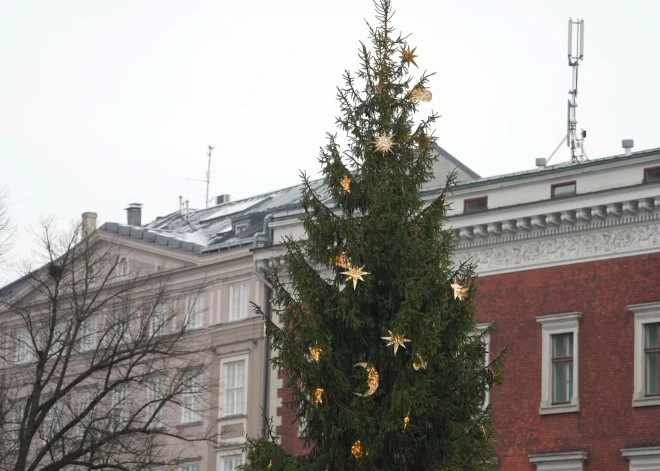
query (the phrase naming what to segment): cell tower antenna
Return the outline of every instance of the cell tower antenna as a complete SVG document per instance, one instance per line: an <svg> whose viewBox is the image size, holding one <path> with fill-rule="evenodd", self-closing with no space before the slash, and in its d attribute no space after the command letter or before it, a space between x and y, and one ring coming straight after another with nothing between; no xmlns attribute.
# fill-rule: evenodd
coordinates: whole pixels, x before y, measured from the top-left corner
<svg viewBox="0 0 660 471"><path fill-rule="evenodd" d="M564 141L571 150L571 162L580 162L588 159L584 149L584 141L586 137L586 130L582 129L578 136L577 131L577 120L576 116L578 87L578 71L584 57L584 19L575 20L569 19L568 26L568 63L572 70L572 83L569 92L567 124L567 133L552 154L547 160L546 165L552 158L561 146Z"/></svg>
<svg viewBox="0 0 660 471"><path fill-rule="evenodd" d="M212 152L214 148L210 145L209 144L207 153L208 159L208 163L205 183L206 181L206 188L205 207L208 208L210 199L209 199L210 177L211 174L210 170L211 166L211 158Z"/></svg>

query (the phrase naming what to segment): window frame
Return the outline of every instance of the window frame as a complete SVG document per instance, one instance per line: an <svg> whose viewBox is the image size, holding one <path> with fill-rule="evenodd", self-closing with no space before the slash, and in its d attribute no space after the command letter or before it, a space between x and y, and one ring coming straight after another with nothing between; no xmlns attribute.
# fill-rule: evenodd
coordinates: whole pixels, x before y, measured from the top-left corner
<svg viewBox="0 0 660 471"><path fill-rule="evenodd" d="M246 223L237 224L234 229L235 235L237 235L248 230L249 226L249 223L245 222Z"/></svg>
<svg viewBox="0 0 660 471"><path fill-rule="evenodd" d="M570 404L570 400L558 401L556 399L555 393L557 389L555 383L556 379L555 374L555 364L560 363L563 365L564 374L567 374L566 369L566 365L570 362L574 366L574 359L573 354L560 357L555 357L555 345L554 338L561 336L563 339L563 345L564 351L567 351L569 343L567 340L569 335L572 336L572 332L567 332L565 333L551 334L552 348L551 360L552 366L552 405L566 404ZM568 395L564 387L564 391L568 397ZM574 338L571 337L573 341L574 345ZM571 382L574 380L571 377Z"/></svg>
<svg viewBox="0 0 660 471"><path fill-rule="evenodd" d="M203 419L202 412L203 374L191 368L185 375L194 375L193 384L189 387L184 387L181 393L181 424L194 424L201 423ZM185 402L188 397L192 397L192 402L196 404L196 409L186 406Z"/></svg>
<svg viewBox="0 0 660 471"><path fill-rule="evenodd" d="M653 469L657 469L658 465L660 465L660 446L655 446L653 447L631 448L621 449L622 456L628 459L630 463L630 471L645 471Z"/></svg>
<svg viewBox="0 0 660 471"><path fill-rule="evenodd" d="M463 200L463 214L473 214L482 212L488 210L488 197L487 195L485 196L478 197L466 199ZM486 203L486 207L484 209L475 211L468 211L467 208L468 203L475 202L475 201L479 201L483 199Z"/></svg>
<svg viewBox="0 0 660 471"><path fill-rule="evenodd" d="M552 184L551 185L551 199L562 198L572 196L577 194L577 184L576 180L572 180L574 181L563 182ZM570 194L562 195L555 195L556 188L566 186L570 186L568 185L573 185L575 190L574 193Z"/></svg>
<svg viewBox="0 0 660 471"><path fill-rule="evenodd" d="M660 323L647 323L643 325L644 333L644 389L646 397L660 396L660 338L655 347L648 347L648 338L647 333L650 326L654 326L656 330L656 337L660 332ZM647 355L650 353L656 353L656 388L657 392L652 394L648 392L649 388L648 379L648 366Z"/></svg>
<svg viewBox="0 0 660 471"><path fill-rule="evenodd" d="M129 261L127 257L121 257L117 264L117 277L122 279L127 277L130 273L130 268ZM125 268L125 272L123 272L123 268ZM123 261L123 265L122 267L122 263Z"/></svg>
<svg viewBox="0 0 660 471"><path fill-rule="evenodd" d="M649 182L648 179L648 173L651 171L660 170L660 166L656 166L652 167L644 168L643 173L643 183L655 183L660 182L660 180L656 181L653 181Z"/></svg>
<svg viewBox="0 0 660 471"><path fill-rule="evenodd" d="M33 340L28 328L23 327L15 330L15 343L13 354L13 363L16 365L24 365L32 362L36 360L36 356L33 347Z"/></svg>
<svg viewBox="0 0 660 471"><path fill-rule="evenodd" d="M99 346L101 329L102 329L102 318L101 314L97 312L92 314L85 319L81 324L79 344L81 352L91 352L96 350ZM96 327L96 330L89 335L88 334L89 325L93 323ZM91 343L91 346L87 345Z"/></svg>
<svg viewBox="0 0 660 471"><path fill-rule="evenodd" d="M178 466L178 471L199 471L200 467L200 462L198 461L193 461L189 462L181 463Z"/></svg>
<svg viewBox="0 0 660 471"><path fill-rule="evenodd" d="M202 291L197 292L185 295L184 305L185 307L185 314L186 330L195 330L204 328L204 314L205 310L204 301L204 292ZM195 306L194 317L197 321L195 324L191 325L192 314L193 314L192 306Z"/></svg>
<svg viewBox="0 0 660 471"><path fill-rule="evenodd" d="M238 321L245 319L249 317L249 308L251 297L251 280L245 280L233 283L229 287L229 314L228 318L229 322L233 322ZM244 307L241 303L240 308L240 314L242 314L244 308L245 312L245 316L241 315L239 317L235 317L233 308L235 295L234 290L240 286L244 286L247 293L246 295L241 294L240 298L247 297Z"/></svg>
<svg viewBox="0 0 660 471"><path fill-rule="evenodd" d="M650 395L646 394L646 361L644 352L645 340L645 325L651 324L660 323L660 302L654 302L627 306L628 311L632 313L634 317L634 359L633 388L632 407L660 406L660 395Z"/></svg>
<svg viewBox="0 0 660 471"><path fill-rule="evenodd" d="M235 463L231 463L234 465L232 471L236 469L236 465L240 466L241 465L243 464L243 456L240 452L236 454L229 455L223 456L221 457L222 463L223 466L218 470L221 471L225 471L227 462L229 460L235 461L237 458L240 462L236 464Z"/></svg>
<svg viewBox="0 0 660 471"><path fill-rule="evenodd" d="M161 375L157 375L149 378L146 384L146 398L147 402L146 413L147 415L146 420L152 420L150 427L156 429L165 427L164 415L165 411L165 405L159 404L163 401L165 394L165 378ZM155 384L159 384L158 391L152 386Z"/></svg>
<svg viewBox="0 0 660 471"><path fill-rule="evenodd" d="M174 300L167 298L159 301L154 307L150 317L148 319L148 328L147 332L150 338L163 336L169 334L170 327L169 323L172 312L175 308L173 304ZM155 324L156 320L159 320L159 325Z"/></svg>
<svg viewBox="0 0 660 471"><path fill-rule="evenodd" d="M234 419L247 416L249 395L248 393L250 385L249 376L250 369L249 354L245 353L246 354L225 357L220 359L220 385L219 383L220 398L218 410L218 415L219 419ZM238 413L228 414L226 410L227 398L226 389L227 379L225 369L227 364L242 362L244 363L243 406L242 412Z"/></svg>
<svg viewBox="0 0 660 471"><path fill-rule="evenodd" d="M589 452L583 451L575 451L571 452L547 453L527 455L530 461L536 466L536 471L553 471L557 470L568 471L583 471L584 462L587 458Z"/></svg>
<svg viewBox="0 0 660 471"><path fill-rule="evenodd" d="M486 350L484 358L484 367L488 367L490 364L491 337L489 332L488 334L483 335L483 338ZM479 335L483 334L484 331L492 325L492 323L481 323L476 325L476 334ZM482 409L486 409L490 404L490 391L489 387L486 391L484 401L482 405Z"/></svg>
<svg viewBox="0 0 660 471"><path fill-rule="evenodd" d="M542 363L541 372L542 376L541 387L541 397L539 415L579 412L580 408L579 403L579 324L583 313L575 312L546 315L536 317L536 321L542 326ZM552 335L573 333L573 395L569 403L553 403L554 394L553 390L554 384L552 363L553 351Z"/></svg>

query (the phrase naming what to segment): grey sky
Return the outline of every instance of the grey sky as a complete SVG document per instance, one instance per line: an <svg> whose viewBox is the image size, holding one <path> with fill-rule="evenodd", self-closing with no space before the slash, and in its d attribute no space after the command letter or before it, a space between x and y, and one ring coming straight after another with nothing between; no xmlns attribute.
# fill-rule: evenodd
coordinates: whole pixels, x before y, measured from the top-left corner
<svg viewBox="0 0 660 471"><path fill-rule="evenodd" d="M61 221L77 219L83 211L98 211L100 221L124 221L127 203L143 202L145 222L177 209L179 194L189 199L191 207L203 206L204 184L185 179L204 179L207 144L215 145L211 182L212 194L228 193L235 199L298 183L298 169L318 172L316 157L326 131L333 131L338 108L334 96L344 68L356 69L358 40L367 38L363 18L374 19L370 0L190 1L71 1L31 2L4 0L0 5L0 182L10 185L10 210L21 230L38 222L40 215L57 215ZM438 74L432 82L433 100L428 107L443 115L436 128L439 144L483 176L531 169L535 157L548 156L564 134L570 74L566 56L567 18L585 18L585 61L581 69L578 126L589 130L585 148L591 159L621 153L620 139L634 138L637 150L659 146L660 70L659 0L564 0L395 0L395 27L411 34L420 67ZM28 244L22 232L17 253L26 256ZM565 147L556 161L568 158Z"/></svg>

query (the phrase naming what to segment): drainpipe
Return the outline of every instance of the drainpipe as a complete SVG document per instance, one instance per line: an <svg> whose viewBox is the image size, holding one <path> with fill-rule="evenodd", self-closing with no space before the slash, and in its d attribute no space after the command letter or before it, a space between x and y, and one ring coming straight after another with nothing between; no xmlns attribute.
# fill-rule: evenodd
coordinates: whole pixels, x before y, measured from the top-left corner
<svg viewBox="0 0 660 471"><path fill-rule="evenodd" d="M264 334L264 360L263 383L263 394L262 407L263 411L262 438L267 435L269 395L270 391L269 384L270 362L270 343L269 336ZM272 285L264 276L261 270L262 265L254 261L254 271L257 278L263 283L266 288L265 293L265 308L264 313L267 322L271 320L271 311ZM252 241L253 248L258 247L259 242L272 243L269 234L269 223L272 219L272 212L264 217L263 231L254 234Z"/></svg>

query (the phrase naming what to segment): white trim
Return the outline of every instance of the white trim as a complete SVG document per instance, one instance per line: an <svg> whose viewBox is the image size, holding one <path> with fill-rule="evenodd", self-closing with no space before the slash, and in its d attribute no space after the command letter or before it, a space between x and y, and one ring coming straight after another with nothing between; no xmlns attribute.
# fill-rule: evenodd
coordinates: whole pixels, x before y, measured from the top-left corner
<svg viewBox="0 0 660 471"><path fill-rule="evenodd" d="M205 327L205 291L197 291L186 294L184 300L185 318L186 330L197 330ZM196 318L198 321L199 325L191 325L190 320ZM195 316L191 316L194 312Z"/></svg>
<svg viewBox="0 0 660 471"><path fill-rule="evenodd" d="M218 422L218 445L223 446L241 445L246 442L247 426L247 417L242 417L230 416L235 418L220 419ZM243 432L242 436L235 438L223 439L221 434L223 426L241 424L243 427Z"/></svg>
<svg viewBox="0 0 660 471"><path fill-rule="evenodd" d="M587 457L587 452L583 451L577 451L573 452L551 453L528 455L530 462L536 465L536 471L583 471L583 464Z"/></svg>
<svg viewBox="0 0 660 471"><path fill-rule="evenodd" d="M251 279L246 279L248 280L231 283L229 286L229 310L228 321L231 322L238 321L249 317L249 309L251 298ZM234 312L233 308L234 296L234 289L240 286L244 286L240 291L247 290L247 302L245 306L241 304L239 308L241 312L239 312L239 317L233 317ZM245 309L245 315L242 315L242 310ZM241 291L242 296L246 295Z"/></svg>
<svg viewBox="0 0 660 471"><path fill-rule="evenodd" d="M220 381L219 385L220 389L218 409L218 418L221 420L230 419L232 420L238 417L246 416L249 408L248 403L249 396L248 392L250 387L249 380L250 376L249 359L249 353L239 355L227 356L220 359L220 371L219 373ZM243 409L242 413L229 415L225 415L225 407L226 399L224 390L225 378L224 374L225 366L228 363L238 362L239 361L245 361L245 373L243 391Z"/></svg>
<svg viewBox="0 0 660 471"><path fill-rule="evenodd" d="M484 366L487 367L490 365L490 361L491 339L490 334L486 334L483 338L484 340L486 351L484 359ZM492 323L481 323L476 325L476 329L478 334L483 333L486 329L492 325ZM490 403L490 391L491 390L487 389L483 406L484 409L487 408Z"/></svg>
<svg viewBox="0 0 660 471"><path fill-rule="evenodd" d="M246 457L244 452L243 454L242 448L238 447L232 447L216 451L216 465L218 471L224 471L224 459L232 456L236 456L240 455L244 465L246 462Z"/></svg>
<svg viewBox="0 0 660 471"><path fill-rule="evenodd" d="M645 358L644 351L645 339L644 324L660 323L660 302L627 306L628 310L633 313L634 317L634 385L632 403L633 407L655 406L660 405L660 396L646 396L645 379Z"/></svg>
<svg viewBox="0 0 660 471"><path fill-rule="evenodd" d="M621 452L623 457L627 458L630 462L630 471L656 471L660 470L660 446L655 447L637 448L622 449Z"/></svg>
<svg viewBox="0 0 660 471"><path fill-rule="evenodd" d="M579 403L579 322L583 313L573 312L572 313L556 314L535 317L542 328L542 382L541 399L539 411L540 415L577 412L580 410ZM551 335L573 333L573 396L569 404L562 404L556 405L552 404L552 346Z"/></svg>

